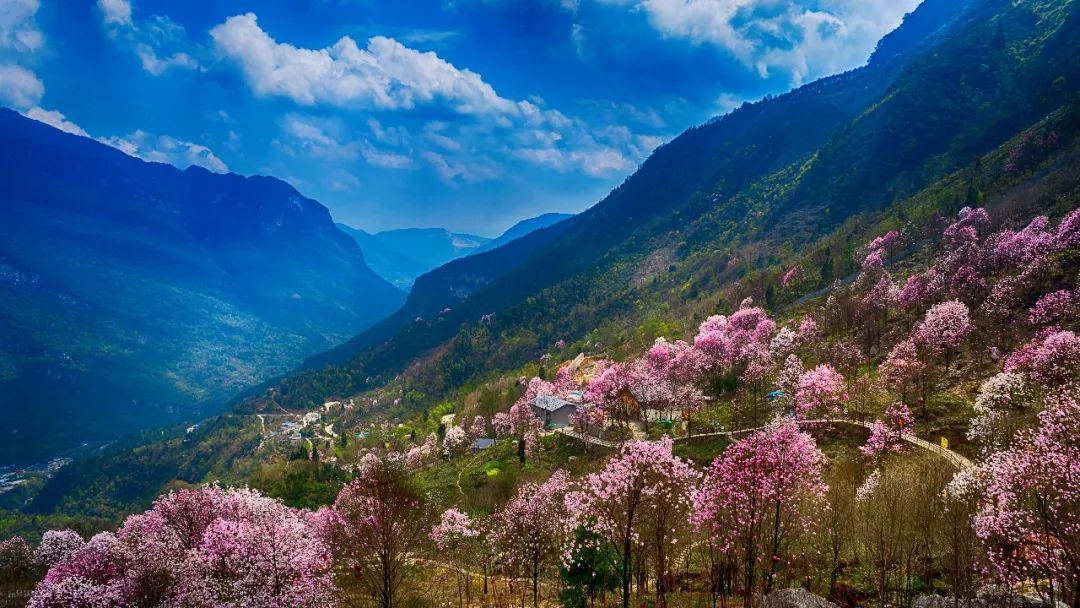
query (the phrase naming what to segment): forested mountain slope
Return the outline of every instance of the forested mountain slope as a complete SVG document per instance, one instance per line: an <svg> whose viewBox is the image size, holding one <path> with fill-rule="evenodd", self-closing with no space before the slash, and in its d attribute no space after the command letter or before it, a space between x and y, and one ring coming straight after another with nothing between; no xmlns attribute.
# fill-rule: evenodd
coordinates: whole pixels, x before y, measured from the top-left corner
<svg viewBox="0 0 1080 608"><path fill-rule="evenodd" d="M214 174L196 166L182 171L166 164L148 163L87 138L70 135L7 110L0 110L0 146L9 151L0 158L0 409L4 421L0 463L35 459L84 442L100 441L155 424L196 415L196 408L223 403L238 391L289 369L308 355L333 346L395 310L405 295L368 269L357 245L334 226L327 209L275 178Z"/></svg>
<svg viewBox="0 0 1080 608"><path fill-rule="evenodd" d="M639 351L657 337L684 338L709 314L733 312L747 295L780 318L829 296L835 283L853 280L860 266L856 248L885 230L906 228L911 235L898 263L918 268L930 234L940 234L940 224L963 206L986 204L996 219L1025 221L1038 212L1058 217L1077 205L1077 164L1077 4L981 0L962 7L947 2L927 2L885 41L869 66L742 109L686 133L656 152L640 171L593 209L490 252L457 260L421 278L402 310L339 348L309 360L306 371L292 375L240 405L236 412L305 410L332 398L358 397L354 423L423 417L452 408L481 386L496 383L495 404L508 376L534 372L543 355L567 359L582 351L616 358ZM110 495L108 477L92 473L103 466L155 471L127 496L144 500L174 478L192 482L247 472L260 430L243 415L219 419L193 436L146 449L119 452L59 475L34 506L41 510L76 509L82 500ZM797 264L806 272L796 289L778 291L781 275ZM919 90L929 91L917 118L892 99L915 98ZM999 63L993 82L968 76L995 57ZM863 189L850 198L837 198L826 184L845 189L859 182ZM857 160L849 170L824 171L843 155ZM924 11L944 20L939 27L928 27ZM955 103L972 104L962 116L951 109ZM878 168L891 164L893 170L883 179ZM884 356L870 345L866 357ZM893 185L877 189L879 178Z"/></svg>
<svg viewBox="0 0 1080 608"><path fill-rule="evenodd" d="M272 394L272 401L301 408L331 395L349 394L377 386L435 347L455 361L432 375L420 401L492 370L520 365L560 339L574 341L602 324L638 322L673 300L701 298L720 284L778 259L771 251L796 249L853 215L886 207L988 152L1074 96L1080 67L1079 21L1075 2L977 0L968 2L929 1L920 6L897 31L887 36L866 66L742 108L687 132L657 150L641 168L595 207L560 224L558 237L522 239L513 260L490 272L479 272L484 255L457 261L422 280L399 315L353 340L347 347L309 361L308 368L338 362L323 372L309 371L284 380ZM757 255L732 258L736 246L755 242ZM483 316L485 343L473 340ZM468 349L467 365L452 349Z"/></svg>

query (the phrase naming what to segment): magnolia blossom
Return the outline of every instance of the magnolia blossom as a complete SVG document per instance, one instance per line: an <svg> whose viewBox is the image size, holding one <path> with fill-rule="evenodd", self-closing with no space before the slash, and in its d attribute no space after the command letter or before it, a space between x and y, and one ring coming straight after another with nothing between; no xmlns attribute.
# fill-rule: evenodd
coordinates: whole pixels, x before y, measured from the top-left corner
<svg viewBox="0 0 1080 608"><path fill-rule="evenodd" d="M711 316L700 325L698 333L694 341L694 348L701 352L709 369L714 371L738 365L747 365L754 364L760 368L762 361L762 351L768 351L768 345L776 329L776 324L762 308L747 305L744 300L744 306L729 317L719 315ZM752 370L750 376L758 376L760 370Z"/></svg>
<svg viewBox="0 0 1080 608"><path fill-rule="evenodd" d="M842 375L826 363L804 373L799 379L795 397L796 411L799 417L805 418L813 414L822 414L828 416L841 414L843 407L843 402L847 400L846 384Z"/></svg>
<svg viewBox="0 0 1080 608"><path fill-rule="evenodd" d="M796 354L789 354L785 360L781 368L777 382L781 390L788 396L794 395L798 388L798 384L799 380L805 372L801 359Z"/></svg>
<svg viewBox="0 0 1080 608"><path fill-rule="evenodd" d="M1055 232L1055 237L1057 245L1060 249L1072 248L1080 246L1080 210L1074 210L1067 215L1059 224Z"/></svg>
<svg viewBox="0 0 1080 608"><path fill-rule="evenodd" d="M635 546L642 540L646 522L660 521L672 526L676 523L679 513L688 512L691 504L690 491L698 482L698 474L687 462L672 454L672 439L666 437L659 442L633 441L623 444L618 454L609 461L602 470L585 478L579 488L568 493L566 499L569 524L573 528L584 526L601 535L619 557L624 607L629 605L632 576L630 556ZM677 537L669 533L655 536L660 530L652 529L654 541L669 550Z"/></svg>
<svg viewBox="0 0 1080 608"><path fill-rule="evenodd" d="M828 350L828 358L836 369L844 373L849 373L856 369L860 363L864 360L864 355L860 347L851 340L845 339L841 339L833 343Z"/></svg>
<svg viewBox="0 0 1080 608"><path fill-rule="evenodd" d="M861 303L862 307L865 311L886 311L897 305L900 300L900 291L896 286L888 273L884 273L878 281L865 294Z"/></svg>
<svg viewBox="0 0 1080 608"><path fill-rule="evenodd" d="M1064 390L1074 386L1080 379L1080 337L1070 331L1058 331L1050 329L1007 356L1004 366L1005 372L1026 372L1031 379L1047 390Z"/></svg>
<svg viewBox="0 0 1080 608"><path fill-rule="evenodd" d="M479 533L470 517L456 508L451 508L443 512L439 524L433 527L429 537L440 551L448 551L454 549L463 541L467 539L477 537Z"/></svg>
<svg viewBox="0 0 1080 608"><path fill-rule="evenodd" d="M34 565L33 549L25 539L19 536L15 536L0 542L0 579L13 580L24 575L32 569Z"/></svg>
<svg viewBox="0 0 1080 608"><path fill-rule="evenodd" d="M813 514L820 512L827 487L821 478L825 459L811 436L798 430L794 422L789 420L757 432L729 446L711 465L702 484L693 494L694 508L691 522L705 530L717 548L725 552L738 550L742 559L748 559L747 592L749 597L759 568L766 573L765 592L770 591L777 566L783 561L792 536L813 525Z"/></svg>
<svg viewBox="0 0 1080 608"><path fill-rule="evenodd" d="M405 460L407 468L415 470L423 466L425 458L424 451L422 446L412 446L406 453Z"/></svg>
<svg viewBox="0 0 1080 608"><path fill-rule="evenodd" d="M1072 315L1076 309L1077 301L1076 296L1070 290L1060 290L1043 295L1029 311L1028 322L1033 325L1044 325L1059 321Z"/></svg>
<svg viewBox="0 0 1080 608"><path fill-rule="evenodd" d="M536 428L526 433L523 440L524 442L524 452L526 456L531 457L536 456L539 452L539 446L540 448L539 439L540 441L539 432Z"/></svg>
<svg viewBox="0 0 1080 608"><path fill-rule="evenodd" d="M630 391L635 380L633 373L629 367L617 362L602 362L598 364L599 371L590 380L586 388L585 395L586 400L596 403L612 416L627 421L631 413L625 410L626 404L622 397L626 391Z"/></svg>
<svg viewBox="0 0 1080 608"><path fill-rule="evenodd" d="M453 426L446 430L443 440L443 455L448 458L461 452L468 444L468 436L465 430L459 426Z"/></svg>
<svg viewBox="0 0 1080 608"><path fill-rule="evenodd" d="M800 344L808 344L820 339L820 330L817 322L810 316L805 316L800 321L798 331L798 337Z"/></svg>
<svg viewBox="0 0 1080 608"><path fill-rule="evenodd" d="M1002 372L985 381L981 386L974 406L975 416L969 423L968 438L983 443L986 448L1001 447L1011 439L1012 430L1009 424L1015 414L1023 412L1027 404L1029 388L1023 375L1018 373Z"/></svg>
<svg viewBox="0 0 1080 608"><path fill-rule="evenodd" d="M932 306L917 329L915 335L917 340L936 351L942 351L955 349L966 339L971 330L971 325L968 307L961 302L954 300Z"/></svg>
<svg viewBox="0 0 1080 608"><path fill-rule="evenodd" d="M34 553L34 559L37 564L47 567L51 567L67 559L84 547L85 541L79 534L72 530L66 529L64 530L50 530L46 531Z"/></svg>
<svg viewBox="0 0 1080 608"><path fill-rule="evenodd" d="M781 284L784 289L787 289L805 277L804 271L801 265L796 265L785 272L781 280Z"/></svg>
<svg viewBox="0 0 1080 608"><path fill-rule="evenodd" d="M870 436L860 450L866 457L875 457L888 452L896 452L901 451L903 444L903 434L912 432L914 424L914 418L908 406L900 401L889 406L885 412L884 419L878 419L872 424Z"/></svg>
<svg viewBox="0 0 1080 608"><path fill-rule="evenodd" d="M468 435L473 438L485 437L486 433L486 422L484 416L477 415L474 418L468 429Z"/></svg>
<svg viewBox="0 0 1080 608"><path fill-rule="evenodd" d="M926 365L920 360L917 346L912 339L908 339L897 343L890 351L885 360L879 368L881 377L888 386L900 391L901 395L906 397L908 387L925 371Z"/></svg>
<svg viewBox="0 0 1080 608"><path fill-rule="evenodd" d="M983 498L973 520L976 534L985 544L992 566L999 577L1010 583L1028 580L1050 579L1060 587L1080 581L1080 563L1075 558L1080 550L1080 454L1080 405L1073 397L1055 397L1039 415L1037 429L1021 431L1012 448L991 455L981 466L978 478L983 487Z"/></svg>
<svg viewBox="0 0 1080 608"><path fill-rule="evenodd" d="M897 302L900 307L906 310L913 308L923 301L926 295L926 281L919 275L911 275L905 281L897 297Z"/></svg>
<svg viewBox="0 0 1080 608"><path fill-rule="evenodd" d="M873 239L866 247L867 251L887 251L896 245L899 240L899 233L895 230L891 230L886 233Z"/></svg>
<svg viewBox="0 0 1080 608"><path fill-rule="evenodd" d="M548 563L555 563L560 554L565 521L567 516L564 498L568 489L569 477L564 471L558 470L543 484L527 483L519 487L515 495L493 518L494 543L498 547L503 559L528 574L532 582L533 606L539 605L539 576L542 569Z"/></svg>
<svg viewBox="0 0 1080 608"><path fill-rule="evenodd" d="M320 512L318 529L321 537L332 546L336 561L348 575L355 576L359 586L382 606L398 605L405 574L421 545L432 530L427 508L422 497L413 487L399 463L384 460L364 471L340 491L332 508Z"/></svg>
<svg viewBox="0 0 1080 608"><path fill-rule="evenodd" d="M881 478L881 469L874 469L864 480L862 484L857 488L855 494L857 502L864 502L869 499L880 484Z"/></svg>
<svg viewBox="0 0 1080 608"><path fill-rule="evenodd" d="M1037 216L1024 229L1018 232L1006 229L996 233L988 238L985 248L985 266L1000 271L1017 268L1035 263L1042 264L1045 258L1056 246L1054 233L1048 228L1048 219L1044 216Z"/></svg>
<svg viewBox="0 0 1080 608"><path fill-rule="evenodd" d="M511 424L510 415L505 412L498 412L492 418L492 426L496 437L502 437L510 434L511 430Z"/></svg>
<svg viewBox="0 0 1080 608"><path fill-rule="evenodd" d="M958 219L949 226L944 232L944 237L948 240L954 242L962 238L960 235L969 230L976 233L984 233L989 229L991 221L989 215L985 209L981 208L976 208L964 207L958 213Z"/></svg>
<svg viewBox="0 0 1080 608"><path fill-rule="evenodd" d="M785 359L794 349L798 339L796 332L787 327L782 327L777 332L770 342L769 347L770 356L777 360Z"/></svg>
<svg viewBox="0 0 1080 608"><path fill-rule="evenodd" d="M323 607L333 605L329 550L314 534L305 514L250 490L227 490L214 486L204 489L173 492L158 499L151 510L128 518L117 534L101 533L56 563L35 590L29 605L35 607L78 606L178 605L196 607L230 607L275 608L281 606Z"/></svg>

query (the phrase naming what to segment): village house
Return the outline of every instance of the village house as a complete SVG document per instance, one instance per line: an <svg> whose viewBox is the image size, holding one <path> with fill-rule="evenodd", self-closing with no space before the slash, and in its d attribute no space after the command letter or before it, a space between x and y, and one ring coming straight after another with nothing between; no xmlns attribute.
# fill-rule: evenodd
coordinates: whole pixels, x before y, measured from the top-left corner
<svg viewBox="0 0 1080 608"><path fill-rule="evenodd" d="M566 400L552 395L539 395L529 402L530 407L535 415L543 421L545 428L560 428L570 426L572 417L577 412L577 405Z"/></svg>

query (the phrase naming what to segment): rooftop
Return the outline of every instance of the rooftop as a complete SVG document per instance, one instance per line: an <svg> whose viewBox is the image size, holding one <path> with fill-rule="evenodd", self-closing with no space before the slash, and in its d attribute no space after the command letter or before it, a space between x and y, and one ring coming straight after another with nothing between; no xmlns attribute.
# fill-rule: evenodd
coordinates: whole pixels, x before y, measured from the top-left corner
<svg viewBox="0 0 1080 608"><path fill-rule="evenodd" d="M553 412L567 406L574 406L574 404L561 398L551 395L539 395L530 402L530 405L551 412Z"/></svg>

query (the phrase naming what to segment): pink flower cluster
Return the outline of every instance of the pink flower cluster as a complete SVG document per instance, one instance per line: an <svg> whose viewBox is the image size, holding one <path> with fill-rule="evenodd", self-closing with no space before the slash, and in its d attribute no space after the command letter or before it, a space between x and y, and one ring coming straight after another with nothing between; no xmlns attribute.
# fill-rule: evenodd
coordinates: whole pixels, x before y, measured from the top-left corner
<svg viewBox="0 0 1080 608"><path fill-rule="evenodd" d="M884 414L884 419L878 419L873 423L868 441L859 450L867 457L876 457L889 452L898 452L902 450L903 444L903 435L907 433L913 433L914 417L907 405L901 402L896 402L888 407Z"/></svg>
<svg viewBox="0 0 1080 608"><path fill-rule="evenodd" d="M972 327L968 308L964 303L954 300L934 305L928 310L924 319L915 332L914 336L919 342L928 346L932 351L939 352L955 349L960 346L970 333Z"/></svg>
<svg viewBox="0 0 1080 608"><path fill-rule="evenodd" d="M1073 331L1058 331L1051 328L1009 355L1005 361L1004 372L1023 372L1028 374L1031 379L1047 388L1067 389L1080 379L1080 338Z"/></svg>
<svg viewBox="0 0 1080 608"><path fill-rule="evenodd" d="M822 364L806 372L799 378L795 396L796 413L799 417L806 418L816 415L835 416L843 413L843 403L848 399L845 378L828 364Z"/></svg>
<svg viewBox="0 0 1080 608"><path fill-rule="evenodd" d="M1029 324L1041 326L1056 322L1071 315L1075 310L1078 302L1073 292L1069 290L1060 290L1043 295L1029 311L1028 320Z"/></svg>
<svg viewBox="0 0 1080 608"><path fill-rule="evenodd" d="M805 277L805 273L801 265L796 265L786 271L781 280L781 284L784 289L790 288L796 283L800 281Z"/></svg>
<svg viewBox="0 0 1080 608"><path fill-rule="evenodd" d="M32 595L30 608L86 606L173 605L200 607L230 607L330 606L334 604L330 550L316 536L305 514L248 489L224 489L214 486L202 489L173 492L158 499L151 510L128 518L117 534L101 533L85 544L68 530L42 540L41 559L57 559Z"/></svg>
<svg viewBox="0 0 1080 608"><path fill-rule="evenodd" d="M737 545L756 542L757 531L762 529L762 522L775 515L780 515L773 523L785 534L812 523L809 518L816 510L806 503L820 503L827 489L822 477L825 458L810 436L800 431L793 422L787 421L757 432L733 444L710 466L700 487L693 494L694 509L691 521L696 525L712 532L714 540L721 549L728 550ZM771 559L772 555L758 555L761 560Z"/></svg>
<svg viewBox="0 0 1080 608"><path fill-rule="evenodd" d="M444 511L438 524L433 527L429 537L440 551L447 551L457 548L462 541L477 537L479 533L470 517L456 508L452 508Z"/></svg>
<svg viewBox="0 0 1080 608"><path fill-rule="evenodd" d="M990 561L998 576L1007 582L1049 578L1061 581L1080 581L1080 564L1074 559L1080 544L1080 406L1073 397L1059 397L1051 400L1039 415L1037 429L1023 431L1012 448L993 454L982 464L976 477L982 484L983 497L973 521L977 536L983 540L989 552Z"/></svg>

